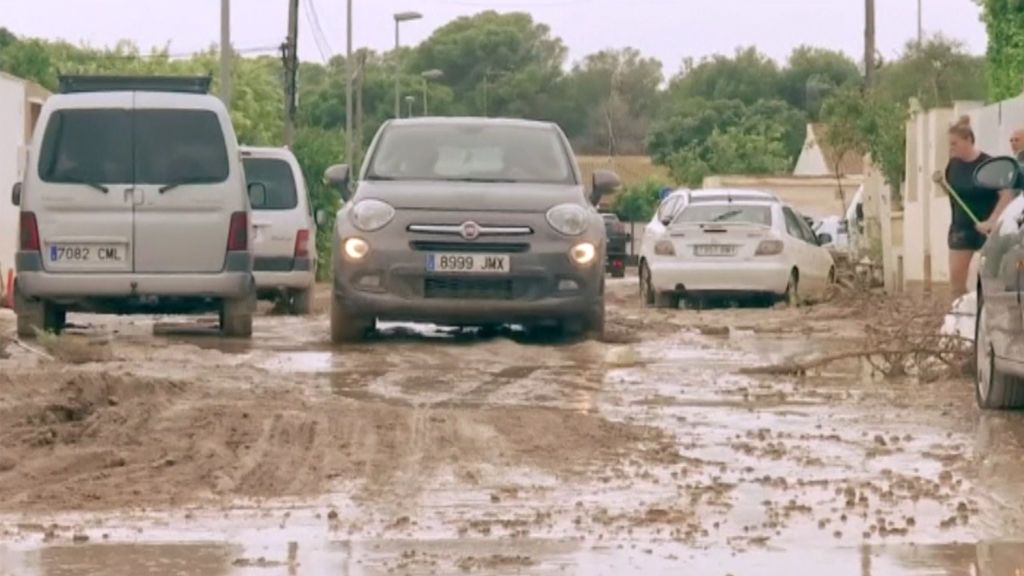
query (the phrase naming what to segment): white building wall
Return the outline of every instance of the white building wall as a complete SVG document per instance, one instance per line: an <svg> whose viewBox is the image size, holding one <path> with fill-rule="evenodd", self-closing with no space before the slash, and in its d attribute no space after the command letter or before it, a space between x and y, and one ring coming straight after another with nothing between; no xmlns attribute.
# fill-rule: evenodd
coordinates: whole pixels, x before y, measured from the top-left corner
<svg viewBox="0 0 1024 576"><path fill-rule="evenodd" d="M12 205L10 193L13 184L20 179L20 150L24 143L26 120L25 116L26 100L25 85L21 82L0 76L0 296L6 293L8 275L14 268L14 256L17 244L18 222L19 215L18 208Z"/></svg>

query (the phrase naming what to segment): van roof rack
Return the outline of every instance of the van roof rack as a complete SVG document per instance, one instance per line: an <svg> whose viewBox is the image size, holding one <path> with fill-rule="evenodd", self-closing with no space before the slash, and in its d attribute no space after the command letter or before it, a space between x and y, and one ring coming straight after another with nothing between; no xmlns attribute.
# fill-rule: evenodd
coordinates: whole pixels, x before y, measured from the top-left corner
<svg viewBox="0 0 1024 576"><path fill-rule="evenodd" d="M140 76L118 75L60 75L59 80L59 92L63 94L95 92L124 91L145 91L202 94L208 94L212 80L212 76Z"/></svg>

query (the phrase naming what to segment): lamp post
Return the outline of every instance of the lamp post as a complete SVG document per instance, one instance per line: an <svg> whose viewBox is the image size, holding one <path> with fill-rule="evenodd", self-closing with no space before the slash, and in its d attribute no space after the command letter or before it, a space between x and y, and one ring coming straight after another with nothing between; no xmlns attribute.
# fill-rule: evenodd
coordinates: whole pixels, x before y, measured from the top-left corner
<svg viewBox="0 0 1024 576"><path fill-rule="evenodd" d="M423 14L413 11L394 13L395 29L395 105L395 117L398 119L401 115L400 103L401 99L400 92L400 76L401 66L399 54L400 44L400 24L404 22L421 19Z"/></svg>
<svg viewBox="0 0 1024 576"><path fill-rule="evenodd" d="M421 72L421 76L423 79L423 116L428 116L428 84L430 80L436 80L443 77L443 71L436 69Z"/></svg>
<svg viewBox="0 0 1024 576"><path fill-rule="evenodd" d="M412 118L413 116L413 106L415 102L416 98L411 95L404 97L407 104L408 113L407 117Z"/></svg>

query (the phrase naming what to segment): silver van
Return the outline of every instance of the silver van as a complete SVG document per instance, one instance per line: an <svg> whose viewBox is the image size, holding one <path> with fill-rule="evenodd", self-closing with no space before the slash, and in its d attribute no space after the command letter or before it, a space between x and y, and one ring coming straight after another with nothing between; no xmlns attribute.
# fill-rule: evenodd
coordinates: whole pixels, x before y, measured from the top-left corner
<svg viewBox="0 0 1024 576"><path fill-rule="evenodd" d="M341 164L327 169L324 180L339 188L347 201L337 216L334 249L334 286L331 313L332 341L345 342L361 339L380 320L404 320L468 326L502 324L555 327L569 334L599 336L604 330L604 266L607 243L604 221L593 205L620 182L614 174L598 170L587 190L567 139L556 125L544 122L478 118L424 118L388 122L380 129L371 146L355 194L349 194L349 168Z"/></svg>
<svg viewBox="0 0 1024 576"><path fill-rule="evenodd" d="M46 101L31 146L24 182L15 184L11 200L21 207L15 302L20 337L31 337L36 330L61 331L68 312L129 313L193 313L219 311L221 332L229 336L250 337L255 302L252 269L250 205L236 138L226 109L219 100L207 94L210 78L122 77L62 77L60 92ZM249 191L258 198L266 191L257 185Z"/></svg>
<svg viewBox="0 0 1024 576"><path fill-rule="evenodd" d="M242 146L242 159L248 183L263 186L266 192L262 203L253 204L253 227L254 273L258 296L283 303L286 310L294 314L310 314L312 309L317 257L315 242L316 230L308 190L299 164L293 153L286 148L252 147Z"/></svg>

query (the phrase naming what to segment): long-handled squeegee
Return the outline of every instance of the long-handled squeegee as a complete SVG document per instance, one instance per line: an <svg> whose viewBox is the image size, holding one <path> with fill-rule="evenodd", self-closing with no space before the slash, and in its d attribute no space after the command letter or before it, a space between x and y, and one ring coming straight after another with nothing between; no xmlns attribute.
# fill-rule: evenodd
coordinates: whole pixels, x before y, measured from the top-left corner
<svg viewBox="0 0 1024 576"><path fill-rule="evenodd" d="M970 208L966 204L963 200L949 184L941 171L935 171L932 176L933 181L941 187L952 197L971 219L974 223L976 225L980 224L980 221Z"/></svg>

